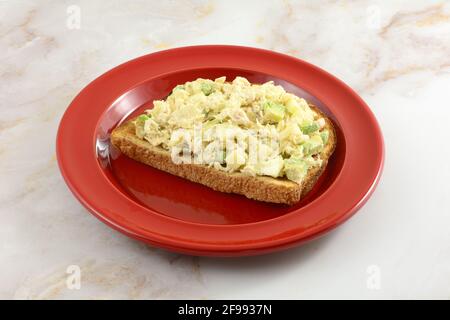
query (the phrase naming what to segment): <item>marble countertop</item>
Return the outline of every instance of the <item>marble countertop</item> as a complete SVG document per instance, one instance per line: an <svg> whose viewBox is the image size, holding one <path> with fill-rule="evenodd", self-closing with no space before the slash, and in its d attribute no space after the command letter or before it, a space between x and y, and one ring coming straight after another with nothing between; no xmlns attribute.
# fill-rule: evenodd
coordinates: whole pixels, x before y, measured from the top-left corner
<svg viewBox="0 0 450 320"><path fill-rule="evenodd" d="M0 4L0 263L0 298L35 299L82 298L95 299L148 299L183 298L201 299L270 298L306 299L311 298L431 298L450 299L450 152L448 148L450 109L450 1L415 0L411 1L330 1L255 1L129 1L126 5L118 1L24 1L2 0ZM55 154L55 139L58 123L68 104L85 85L110 68L135 57L163 49L181 46L212 43L245 45L271 49L307 60L333 73L355 89L373 109L383 130L386 146L386 162L382 180L369 202L349 221L325 237L294 249L265 256L234 259L197 258L170 253L132 240L106 226L87 212L70 193L58 170ZM80 289L70 286L69 278L78 267L81 272Z"/></svg>

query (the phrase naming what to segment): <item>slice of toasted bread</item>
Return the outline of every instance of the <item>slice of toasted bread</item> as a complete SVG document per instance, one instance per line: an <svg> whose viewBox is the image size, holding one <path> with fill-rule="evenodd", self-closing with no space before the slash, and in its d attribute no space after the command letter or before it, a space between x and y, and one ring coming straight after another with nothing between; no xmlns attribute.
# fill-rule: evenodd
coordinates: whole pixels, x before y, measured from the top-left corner
<svg viewBox="0 0 450 320"><path fill-rule="evenodd" d="M325 127L329 130L329 138L327 143L320 155L323 161L321 166L312 167L308 170L307 175L301 184L289 180L284 178L274 178L266 176L251 176L238 172L230 173L218 170L212 167L206 165L194 164L175 164L171 158L170 152L160 147L155 147L145 140L138 138L135 134L135 127L131 120L124 123L113 130L111 134L111 143L127 156L135 160L172 174L204 185L221 192L234 193L244 195L249 198L261 201L287 204L291 205L297 202L310 191L324 170L336 146L336 134L332 123L316 106L311 106L313 110L325 118L326 123Z"/></svg>

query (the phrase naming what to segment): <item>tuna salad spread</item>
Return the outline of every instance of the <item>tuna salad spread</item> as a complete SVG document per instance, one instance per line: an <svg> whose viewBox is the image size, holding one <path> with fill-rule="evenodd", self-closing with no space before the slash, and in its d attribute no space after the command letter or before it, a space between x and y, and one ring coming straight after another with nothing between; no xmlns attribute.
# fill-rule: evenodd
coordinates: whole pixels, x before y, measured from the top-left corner
<svg viewBox="0 0 450 320"><path fill-rule="evenodd" d="M269 82L262 84L252 84L244 77L237 77L231 82L227 82L225 76L213 80L199 79L176 86L165 100L157 100L153 102L154 107L138 117L134 121L137 136L153 145L171 152L173 161L194 163L207 165L230 173L237 172L253 176L268 176L276 178L284 177L300 184L311 166L319 166L323 163L320 154L328 140L329 132L325 127L326 121L321 115L313 110L305 100L291 93L287 93L282 86Z"/></svg>

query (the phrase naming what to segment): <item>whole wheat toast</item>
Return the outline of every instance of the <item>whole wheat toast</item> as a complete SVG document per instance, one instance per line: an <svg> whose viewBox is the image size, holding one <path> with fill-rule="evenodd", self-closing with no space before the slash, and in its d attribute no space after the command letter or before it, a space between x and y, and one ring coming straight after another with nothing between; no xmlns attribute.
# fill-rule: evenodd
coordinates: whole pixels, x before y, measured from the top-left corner
<svg viewBox="0 0 450 320"><path fill-rule="evenodd" d="M160 147L153 146L145 140L138 138L135 133L135 126L132 120L128 120L113 130L111 134L111 143L125 155L140 162L172 174L204 185L218 191L244 195L249 198L261 201L291 205L296 203L310 191L326 167L329 159L335 149L337 141L336 134L332 122L317 107L310 105L313 110L326 120L325 128L329 131L328 141L321 152L322 165L310 168L301 184L289 180L285 178L274 178L266 176L252 176L237 172L230 173L200 164L175 164L172 160L170 152Z"/></svg>

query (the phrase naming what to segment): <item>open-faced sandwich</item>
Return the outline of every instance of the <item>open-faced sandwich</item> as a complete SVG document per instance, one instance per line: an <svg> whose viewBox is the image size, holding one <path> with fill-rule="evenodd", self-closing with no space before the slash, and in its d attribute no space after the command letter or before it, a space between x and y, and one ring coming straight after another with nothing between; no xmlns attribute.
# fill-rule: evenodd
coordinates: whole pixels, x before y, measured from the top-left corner
<svg viewBox="0 0 450 320"><path fill-rule="evenodd" d="M176 86L166 99L153 102L154 107L143 114L124 123L114 129L111 135L111 143L129 157L156 168L201 184L222 192L241 194L256 200L277 203L294 204L310 191L325 168L336 146L336 135L332 123L320 110L303 99L285 91L282 87L271 82L260 84L252 84L244 77L237 77L231 82L227 82L225 76L214 80L200 79Z"/></svg>

